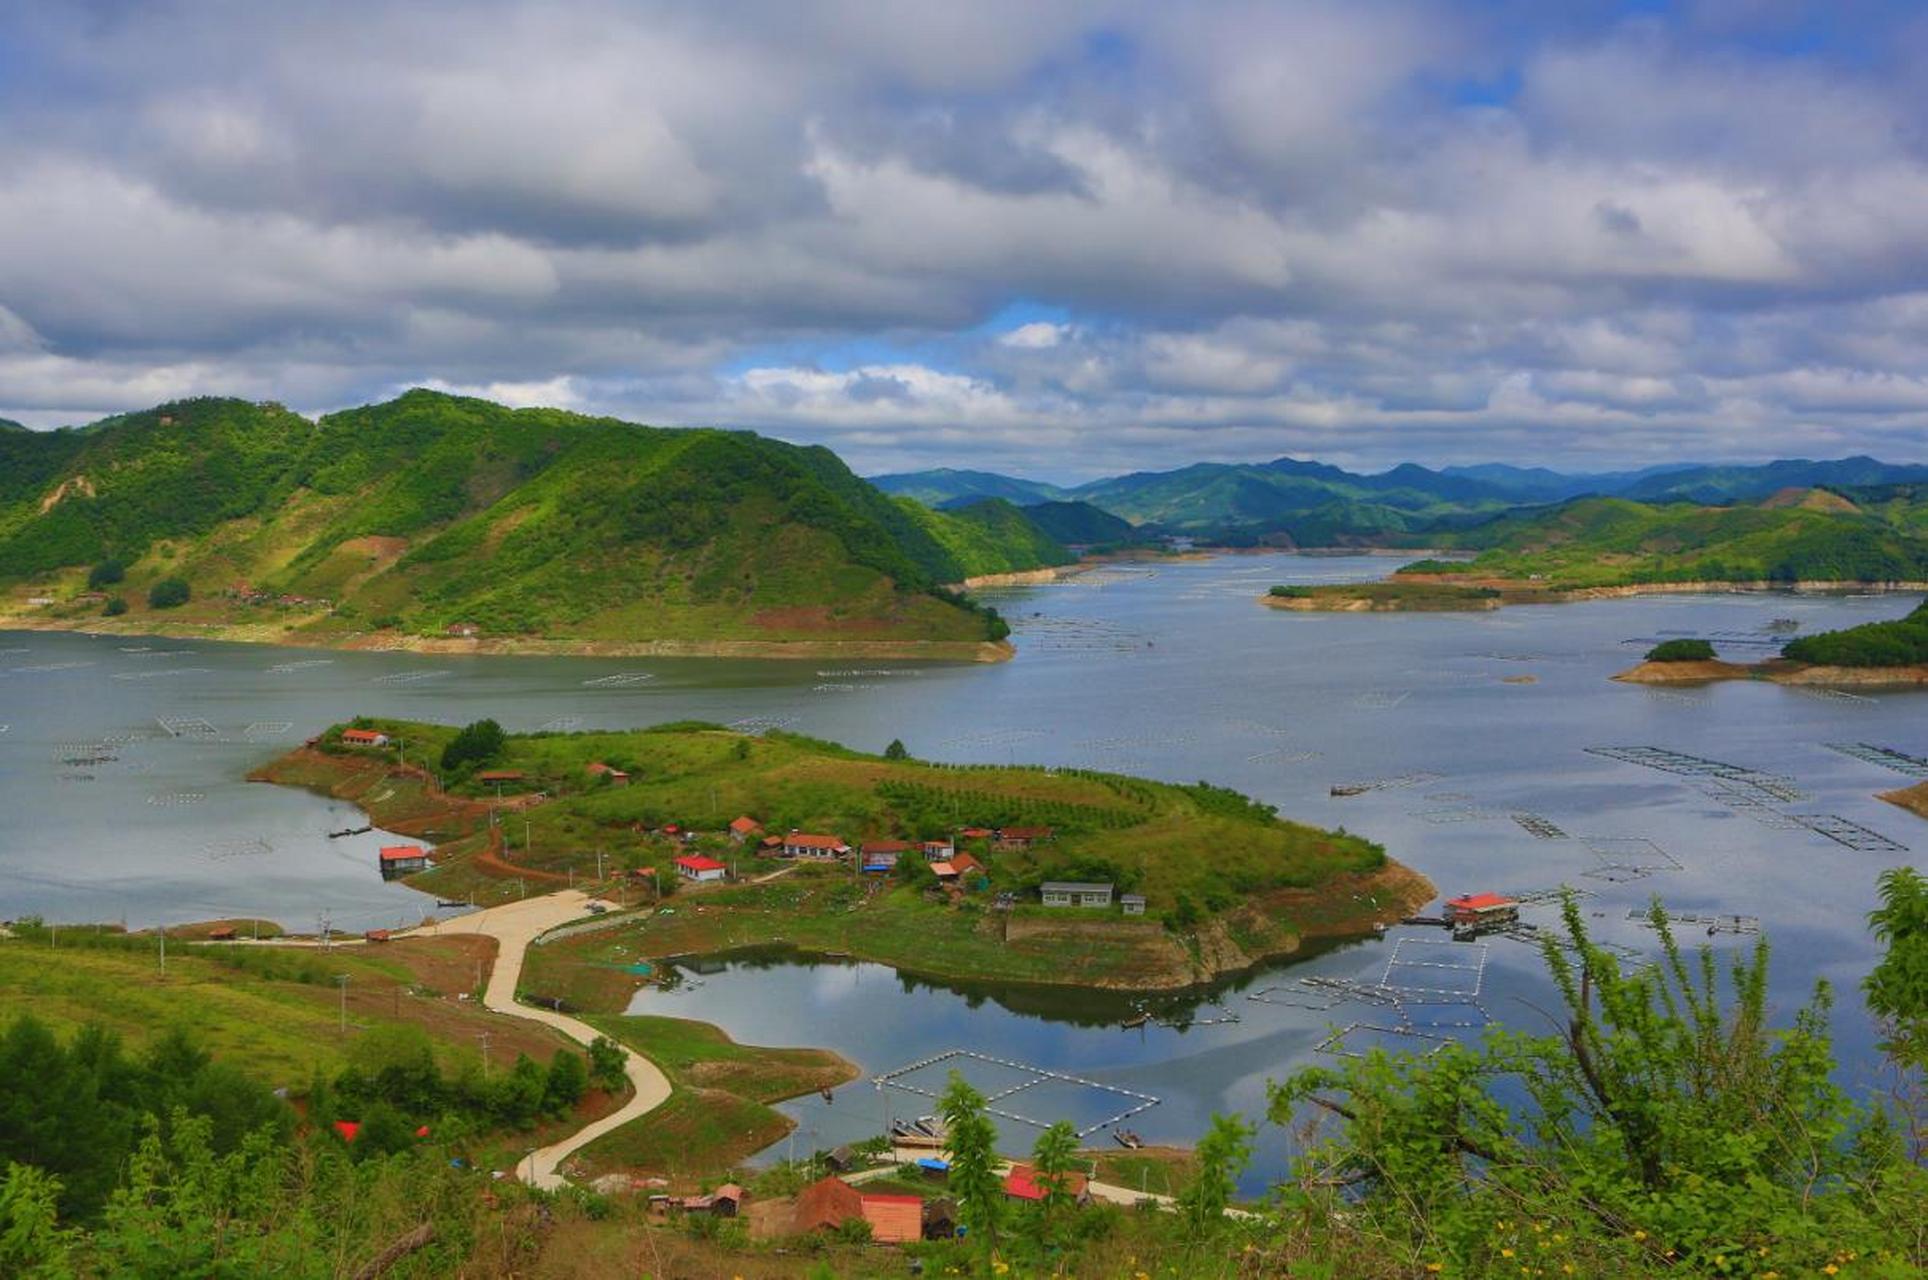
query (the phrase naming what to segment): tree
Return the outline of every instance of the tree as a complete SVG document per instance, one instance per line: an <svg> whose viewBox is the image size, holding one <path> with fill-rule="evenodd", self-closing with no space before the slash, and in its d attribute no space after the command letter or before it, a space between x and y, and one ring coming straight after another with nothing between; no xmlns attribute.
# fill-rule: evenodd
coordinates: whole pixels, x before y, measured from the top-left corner
<svg viewBox="0 0 1928 1280"><path fill-rule="evenodd" d="M156 609L174 608L186 604L191 597L191 590L187 582L177 577L171 577L158 582L148 591L148 602L150 607Z"/></svg>
<svg viewBox="0 0 1928 1280"><path fill-rule="evenodd" d="M27 1277L62 1277L71 1275L72 1234L59 1226L58 1205L61 1190L59 1180L28 1164L11 1164L0 1179L0 1274Z"/></svg>
<svg viewBox="0 0 1928 1280"><path fill-rule="evenodd" d="M444 749L440 763L444 772L456 772L465 767L489 763L499 758L506 748L506 735L499 724L492 719L484 719L468 724L460 730Z"/></svg>
<svg viewBox="0 0 1928 1280"><path fill-rule="evenodd" d="M88 587L94 590L123 581L125 577L125 564L117 558L108 558L95 565L90 571L88 578Z"/></svg>
<svg viewBox="0 0 1928 1280"><path fill-rule="evenodd" d="M1909 867L1897 867L1884 872L1878 881L1882 906L1870 914L1870 927L1886 948L1883 958L1863 982L1869 1008L1888 1025L1888 1038L1883 1047L1899 1061L1928 1068L1928 877Z"/></svg>
<svg viewBox="0 0 1928 1280"><path fill-rule="evenodd" d="M104 616L112 617L124 615L128 610L128 604L124 597L116 595L108 600L103 607L102 612Z"/></svg>
<svg viewBox="0 0 1928 1280"><path fill-rule="evenodd" d="M1045 1191L1040 1216L1043 1233L1048 1237L1053 1236L1056 1223L1074 1204L1069 1175L1077 1170L1078 1134L1069 1122L1060 1120L1054 1123L1042 1132L1034 1144L1032 1162L1038 1185Z"/></svg>
<svg viewBox="0 0 1928 1280"><path fill-rule="evenodd" d="M1189 1233L1197 1240L1217 1232L1225 1224L1225 1212L1236 1190L1237 1179L1250 1161L1254 1128L1238 1117L1214 1113L1209 1131L1196 1147L1197 1175L1178 1197L1178 1209Z"/></svg>
<svg viewBox="0 0 1928 1280"><path fill-rule="evenodd" d="M552 1114L563 1115L580 1102L587 1088L588 1071L582 1056L571 1049L558 1050L552 1060L546 1078L544 1092L544 1108Z"/></svg>
<svg viewBox="0 0 1928 1280"><path fill-rule="evenodd" d="M909 759L909 754L901 739L893 739L884 750L884 759L898 761Z"/></svg>
<svg viewBox="0 0 1928 1280"><path fill-rule="evenodd" d="M598 1087L608 1092L619 1092L625 1085L627 1080L625 1052L616 1041L606 1036L598 1036L589 1047L590 1076Z"/></svg>
<svg viewBox="0 0 1928 1280"><path fill-rule="evenodd" d="M1713 646L1707 639L1677 638L1664 641L1651 649L1645 655L1645 661L1664 663L1714 660L1717 655Z"/></svg>
<svg viewBox="0 0 1928 1280"><path fill-rule="evenodd" d="M986 1100L954 1070L938 1106L952 1154L947 1185L957 1201L961 1218L971 1238L981 1244L988 1256L996 1250L998 1229L1004 1204L1001 1180L996 1172L995 1129L985 1112Z"/></svg>

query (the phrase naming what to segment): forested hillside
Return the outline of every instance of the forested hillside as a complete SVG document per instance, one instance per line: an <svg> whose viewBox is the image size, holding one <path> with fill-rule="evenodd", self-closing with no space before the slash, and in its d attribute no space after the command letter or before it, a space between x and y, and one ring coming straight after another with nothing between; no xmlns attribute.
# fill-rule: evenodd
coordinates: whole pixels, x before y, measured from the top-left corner
<svg viewBox="0 0 1928 1280"><path fill-rule="evenodd" d="M923 521L851 473L834 454L740 432L660 429L546 409L517 409L418 389L389 402L307 420L276 404L224 399L190 400L57 433L0 432L0 580L16 585L7 607L42 620L79 620L112 610L130 627L165 608L169 621L270 629L321 642L373 631L605 642L854 640L973 643L1002 636L1000 620L936 589L997 563L1006 531L1016 536L1008 567L1032 567L1041 550L1028 523L973 522L967 563Z"/></svg>

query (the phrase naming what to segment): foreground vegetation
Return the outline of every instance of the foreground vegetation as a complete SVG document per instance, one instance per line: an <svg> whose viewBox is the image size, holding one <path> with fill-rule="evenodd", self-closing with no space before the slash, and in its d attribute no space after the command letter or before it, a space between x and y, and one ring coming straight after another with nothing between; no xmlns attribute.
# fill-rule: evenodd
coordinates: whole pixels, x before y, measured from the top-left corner
<svg viewBox="0 0 1928 1280"><path fill-rule="evenodd" d="M1767 1004L1767 944L1723 970L1711 951L1683 952L1656 913L1662 961L1630 973L1589 941L1582 913L1568 903L1564 937L1543 949L1561 1011L1553 1032L1499 1030L1422 1055L1382 1053L1274 1082L1268 1119L1298 1135L1299 1161L1263 1201L1228 1215L1253 1136L1246 1121L1217 1116L1177 1175L1169 1209L1075 1204L1073 1175L1091 1167L1064 1125L1043 1131L1027 1156L1044 1197L1021 1205L1004 1197L983 1095L955 1078L938 1106L950 1126L950 1169L936 1189L951 1199L966 1235L890 1248L867 1244L863 1228L763 1239L741 1219L653 1217L639 1202L571 1191L548 1197L453 1166L433 1142L358 1149L178 1033L131 1057L100 1029L59 1039L30 1019L16 1019L0 1039L0 1272L23 1276L756 1276L866 1277L904 1274L908 1255L925 1273L979 1276L1412 1277L1837 1276L1914 1277L1928 1267L1928 1119L1922 1085L1928 1050L1928 878L1905 868L1886 873L1872 925L1886 952L1863 986L1893 1075L1878 1096L1846 1093L1828 1033L1828 988L1779 1026ZM715 1036L677 1026L637 1028L685 1073L751 1061ZM815 1159L746 1176L753 1200L788 1196L822 1169ZM931 1184L899 1175L869 1184L887 1193L927 1194ZM392 1065L411 1061L391 1042L375 1045ZM1099 1172L1130 1175L1122 1154Z"/></svg>
<svg viewBox="0 0 1928 1280"><path fill-rule="evenodd" d="M5 434L8 480L0 486L0 581L12 619L29 624L210 631L235 638L324 644L458 640L519 646L757 643L985 644L1007 633L997 616L939 588L973 574L1062 562L1067 553L1014 509L958 515L904 508L853 475L826 449L796 447L742 432L660 429L546 409L513 410L484 401L418 390L391 401L307 420L276 404L223 399L186 400L65 432Z"/></svg>
<svg viewBox="0 0 1928 1280"><path fill-rule="evenodd" d="M339 727L258 772L266 780L315 788L361 803L386 830L435 833L436 866L409 881L430 892L500 894L600 875L622 883L622 900L634 906L691 894L700 910L671 905L642 932L644 955L669 955L775 942L860 955L933 976L1145 987L1183 986L1294 948L1304 936L1362 931L1408 911L1431 891L1368 841L1279 819L1269 808L1207 783L1179 786L1083 770L946 766L864 753L786 733L751 736L708 725L667 725L637 732L515 735L391 720L356 720L394 740L380 751L342 745ZM851 863L797 869L755 839L736 843L725 828L744 815L768 831L834 834L851 846L891 839L913 844L888 874L859 875ZM1037 887L1046 880L1102 881L1147 898L1146 916L1041 907ZM978 863L952 891L940 885L916 844L969 829L1046 828L1046 835L1025 843L961 836L957 847ZM735 883L679 890L674 858L696 851L734 866ZM506 822L491 817L499 805L516 810Z"/></svg>

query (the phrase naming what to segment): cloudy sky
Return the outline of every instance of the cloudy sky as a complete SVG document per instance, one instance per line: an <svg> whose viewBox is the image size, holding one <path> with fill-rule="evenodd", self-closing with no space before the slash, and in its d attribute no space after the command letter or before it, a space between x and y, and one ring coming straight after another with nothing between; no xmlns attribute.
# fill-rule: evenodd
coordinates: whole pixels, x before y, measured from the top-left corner
<svg viewBox="0 0 1928 1280"><path fill-rule="evenodd" d="M668 424L728 424L831 445L863 471L976 465L1058 478L1292 453L1358 466L1498 460L1577 467L1859 452L1928 460L1928 6L1905 2L1462 0L1458 3L803 0L675 5L468 0L418 4L0 0L0 415L50 427L194 393L242 394L320 412L427 384Z"/></svg>

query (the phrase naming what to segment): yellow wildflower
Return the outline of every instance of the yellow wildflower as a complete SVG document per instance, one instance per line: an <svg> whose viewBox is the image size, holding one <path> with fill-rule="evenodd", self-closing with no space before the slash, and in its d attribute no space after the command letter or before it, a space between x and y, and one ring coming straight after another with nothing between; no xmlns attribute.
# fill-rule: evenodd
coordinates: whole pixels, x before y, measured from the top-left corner
<svg viewBox="0 0 1928 1280"><path fill-rule="evenodd" d="M1426 1265L1426 1270L1431 1273L1440 1273L1443 1269L1443 1264L1436 1262L1431 1262Z"/></svg>
<svg viewBox="0 0 1928 1280"><path fill-rule="evenodd" d="M1636 1241L1644 1241L1647 1237L1647 1233L1643 1230L1636 1229L1633 1233L1633 1239Z"/></svg>
<svg viewBox="0 0 1928 1280"><path fill-rule="evenodd" d="M1501 1255L1504 1258L1510 1258L1514 1257L1514 1250L1510 1248L1502 1248Z"/></svg>
<svg viewBox="0 0 1928 1280"><path fill-rule="evenodd" d="M1824 1273L1831 1276L1838 1273L1839 1267L1833 1263L1829 1263L1822 1269Z"/></svg>

